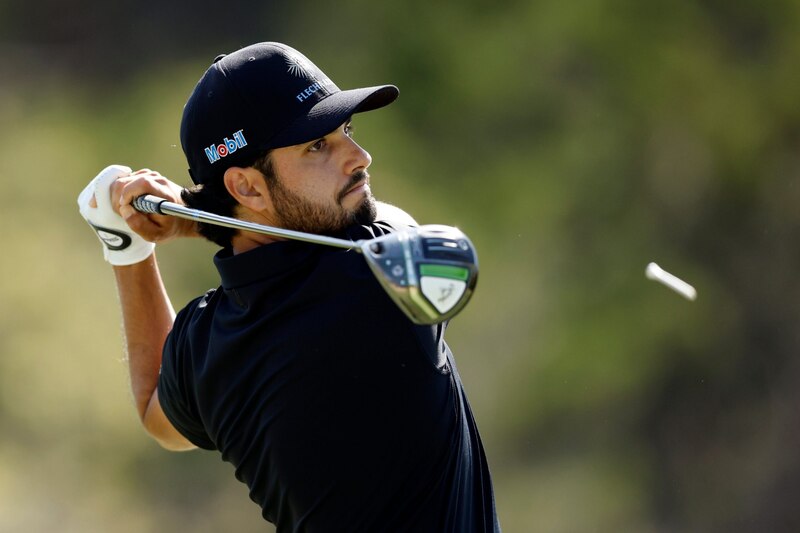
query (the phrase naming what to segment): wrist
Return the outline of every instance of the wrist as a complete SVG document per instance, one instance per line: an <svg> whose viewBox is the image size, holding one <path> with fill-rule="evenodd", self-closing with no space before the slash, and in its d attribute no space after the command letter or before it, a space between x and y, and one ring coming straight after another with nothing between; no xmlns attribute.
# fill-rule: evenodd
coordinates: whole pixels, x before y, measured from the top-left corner
<svg viewBox="0 0 800 533"><path fill-rule="evenodd" d="M151 253L139 261L128 263L110 263L114 272L131 272L139 270L146 270L152 268L156 263L155 248Z"/></svg>

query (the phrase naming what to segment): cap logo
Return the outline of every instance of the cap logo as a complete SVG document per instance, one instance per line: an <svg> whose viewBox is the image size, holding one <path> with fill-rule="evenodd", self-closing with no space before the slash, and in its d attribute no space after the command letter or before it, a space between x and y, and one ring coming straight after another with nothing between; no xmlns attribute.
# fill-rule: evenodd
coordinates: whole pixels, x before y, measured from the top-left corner
<svg viewBox="0 0 800 533"><path fill-rule="evenodd" d="M243 130L241 129L232 134L233 139L225 137L221 143L217 145L212 144L212 145L204 149L205 154L211 164L215 163L221 158L225 157L241 148L247 146L247 142L243 134Z"/></svg>
<svg viewBox="0 0 800 533"><path fill-rule="evenodd" d="M297 53L287 52L285 60L288 68L287 72L295 76L300 77L312 78L316 79L316 77L313 73L313 65L304 57Z"/></svg>
<svg viewBox="0 0 800 533"><path fill-rule="evenodd" d="M295 97L300 103L306 100L315 93L320 90L333 83L327 78L320 82L316 82L305 89L296 95Z"/></svg>

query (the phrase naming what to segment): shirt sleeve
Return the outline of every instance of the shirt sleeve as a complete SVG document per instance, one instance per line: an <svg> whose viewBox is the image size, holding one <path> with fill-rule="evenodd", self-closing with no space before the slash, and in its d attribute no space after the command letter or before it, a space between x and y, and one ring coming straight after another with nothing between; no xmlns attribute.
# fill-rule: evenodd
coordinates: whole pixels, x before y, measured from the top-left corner
<svg viewBox="0 0 800 533"><path fill-rule="evenodd" d="M194 365L190 357L189 351L184 349L187 329L192 315L202 298L199 298L178 313L172 330L165 341L162 357L162 363L158 383L159 402L164 413L175 428L194 445L207 450L215 450L216 447L208 435L198 413L192 386Z"/></svg>

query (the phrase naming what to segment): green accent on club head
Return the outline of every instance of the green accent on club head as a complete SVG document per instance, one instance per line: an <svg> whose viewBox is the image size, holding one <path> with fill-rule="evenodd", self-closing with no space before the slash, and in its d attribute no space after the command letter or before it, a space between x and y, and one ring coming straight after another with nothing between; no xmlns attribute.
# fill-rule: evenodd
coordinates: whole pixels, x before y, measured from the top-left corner
<svg viewBox="0 0 800 533"><path fill-rule="evenodd" d="M432 264L420 264L420 272L421 276L429 276L452 279L463 281L467 281L469 277L469 269L462 267L448 265Z"/></svg>

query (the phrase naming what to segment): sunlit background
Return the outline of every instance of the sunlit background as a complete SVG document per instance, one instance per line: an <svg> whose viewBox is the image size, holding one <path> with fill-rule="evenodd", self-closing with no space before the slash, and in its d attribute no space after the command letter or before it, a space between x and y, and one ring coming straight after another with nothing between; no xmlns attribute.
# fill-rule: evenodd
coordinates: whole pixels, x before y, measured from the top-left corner
<svg viewBox="0 0 800 533"><path fill-rule="evenodd" d="M800 134L800 3L795 0L639 0L400 2L246 2L38 1L0 0L0 178L2 182L0 281L0 532L269 532L230 466L208 451L174 454L162 450L141 431L133 406L122 352L120 319L110 266L103 262L100 244L77 213L76 196L88 181L110 162L152 168L187 186L189 182L177 132L183 103L215 55L258 41L278 40L302 50L342 88L394 82L402 92L395 105L356 118L356 138L373 155L373 192L403 207L421 222L457 225L471 237L479 252L481 274L474 300L452 324L448 335L490 458L501 525L507 532L800 532ZM215 246L198 241L165 244L157 254L175 307L219 283L210 259ZM644 277L644 268L651 260L694 284L700 294L694 304Z"/></svg>

